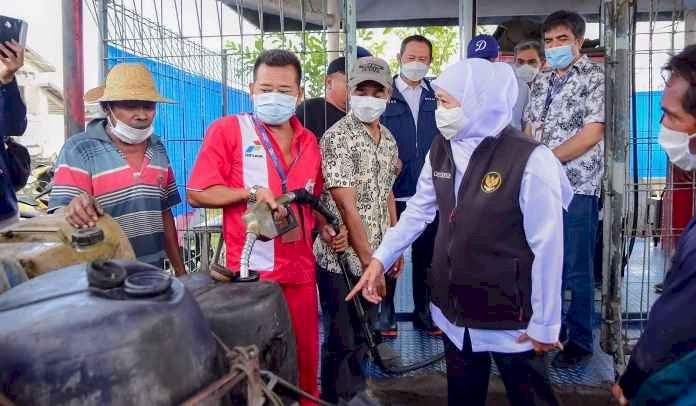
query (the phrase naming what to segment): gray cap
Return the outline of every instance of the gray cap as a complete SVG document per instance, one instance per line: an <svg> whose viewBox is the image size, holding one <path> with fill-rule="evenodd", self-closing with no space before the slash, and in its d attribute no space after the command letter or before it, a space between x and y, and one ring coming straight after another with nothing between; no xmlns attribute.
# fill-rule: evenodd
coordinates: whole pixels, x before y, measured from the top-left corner
<svg viewBox="0 0 696 406"><path fill-rule="evenodd" d="M373 81L378 83L389 89L392 87L392 80L390 68L386 61L377 57L364 57L358 59L350 74L349 81L349 87L352 89L363 82L369 81Z"/></svg>

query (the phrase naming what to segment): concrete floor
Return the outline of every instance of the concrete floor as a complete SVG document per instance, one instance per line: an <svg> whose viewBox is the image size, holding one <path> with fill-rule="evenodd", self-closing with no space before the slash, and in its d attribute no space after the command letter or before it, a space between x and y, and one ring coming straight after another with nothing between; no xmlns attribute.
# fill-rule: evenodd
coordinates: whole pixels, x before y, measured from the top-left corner
<svg viewBox="0 0 696 406"><path fill-rule="evenodd" d="M622 287L622 307L628 322L625 326L627 336L639 337L645 316L659 295L654 293L653 285L662 280L668 263L660 248L652 245L648 239L637 239ZM386 374L373 364L367 365L371 391L383 405L395 406L418 405L436 406L447 405L447 389L444 362L442 361L423 369L398 377ZM618 404L611 397L611 385L614 380L613 360L598 347L599 319L597 314L595 333L595 355L590 362L572 369L559 370L549 367L550 378L563 405L594 406ZM403 363L407 364L428 358L443 350L441 338L434 338L414 329L409 321L399 321L400 335L392 343L393 347L401 354ZM411 274L409 253L407 251L406 269L397 285L396 300L396 311L403 316L412 312ZM508 405L504 387L493 364L489 390L488 405ZM550 364L553 353L547 357Z"/></svg>
<svg viewBox="0 0 696 406"><path fill-rule="evenodd" d="M418 405L437 406L447 406L447 391L446 378L443 372L425 375L404 377L397 379L386 379L369 382L371 391L379 400L383 406L414 406ZM557 384L553 386L563 406L592 406L617 405L611 395L611 385L607 383L600 385L583 385ZM509 404L505 395L505 389L499 377L491 376L487 406L508 406Z"/></svg>

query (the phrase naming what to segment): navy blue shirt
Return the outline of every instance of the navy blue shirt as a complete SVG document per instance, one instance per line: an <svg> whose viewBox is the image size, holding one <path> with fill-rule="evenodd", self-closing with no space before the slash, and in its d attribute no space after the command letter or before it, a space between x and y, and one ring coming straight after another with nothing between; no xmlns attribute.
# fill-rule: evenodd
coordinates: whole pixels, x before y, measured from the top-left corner
<svg viewBox="0 0 696 406"><path fill-rule="evenodd" d="M16 215L17 211L17 201L13 185L7 170L7 161L9 158L5 145L6 139L11 136L19 136L23 134L27 126L26 113L26 108L22 100L16 80L14 80L6 85L0 85L0 220L5 220Z"/></svg>
<svg viewBox="0 0 696 406"><path fill-rule="evenodd" d="M418 179L434 137L439 133L435 120L435 112L437 104L434 92L428 80L424 79L425 85L421 93L417 124L414 121L413 115L407 102L397 87L395 76L393 86L393 94L381 119L382 124L388 128L396 140L399 152L399 159L403 162L403 167L395 183L393 190L396 198L408 198L415 194Z"/></svg>
<svg viewBox="0 0 696 406"><path fill-rule="evenodd" d="M634 349L626 370L620 381L621 386L627 399L633 398L642 384L650 375L687 354L696 348L696 319L691 312L696 304L696 217L689 224L679 240L670 271L668 272L664 282L664 291L651 309L646 328Z"/></svg>

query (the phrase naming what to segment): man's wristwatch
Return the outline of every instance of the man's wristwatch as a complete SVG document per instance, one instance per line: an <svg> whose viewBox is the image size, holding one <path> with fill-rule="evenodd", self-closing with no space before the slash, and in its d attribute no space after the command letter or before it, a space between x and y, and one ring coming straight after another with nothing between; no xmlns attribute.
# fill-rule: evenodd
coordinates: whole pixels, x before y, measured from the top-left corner
<svg viewBox="0 0 696 406"><path fill-rule="evenodd" d="M257 202L257 198L256 194L260 186L256 185L254 185L249 189L248 194L248 200L247 198L248 203L252 205L256 203Z"/></svg>

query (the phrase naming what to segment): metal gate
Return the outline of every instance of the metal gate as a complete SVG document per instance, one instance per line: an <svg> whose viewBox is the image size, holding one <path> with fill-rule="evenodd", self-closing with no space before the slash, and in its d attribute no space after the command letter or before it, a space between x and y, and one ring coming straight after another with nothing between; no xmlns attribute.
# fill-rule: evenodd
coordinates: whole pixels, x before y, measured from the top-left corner
<svg viewBox="0 0 696 406"><path fill-rule="evenodd" d="M659 284L668 270L675 243L689 219L694 215L693 191L694 187L693 174L681 171L670 165L658 142L661 115L660 101L664 84L661 73L670 56L681 51L689 35L693 43L695 15L686 11L684 2L648 0L639 6L629 1L622 7L607 11L606 35L611 62L607 67L607 160L605 186L604 225L604 263L602 344L605 350L614 355L617 372L621 372L627 357L644 328L649 310L659 295Z"/></svg>

